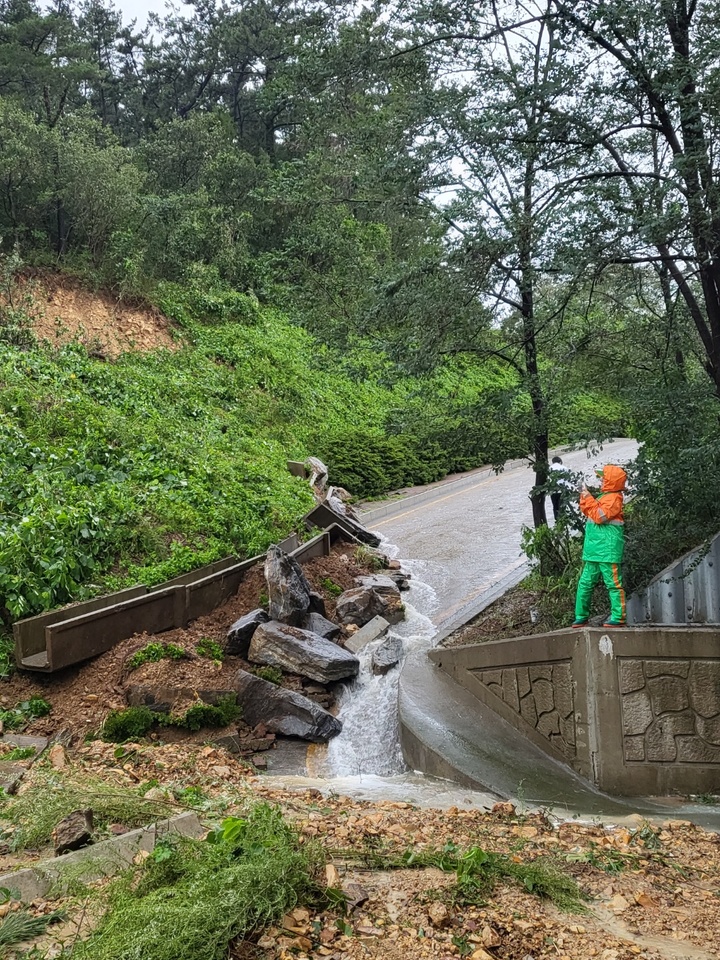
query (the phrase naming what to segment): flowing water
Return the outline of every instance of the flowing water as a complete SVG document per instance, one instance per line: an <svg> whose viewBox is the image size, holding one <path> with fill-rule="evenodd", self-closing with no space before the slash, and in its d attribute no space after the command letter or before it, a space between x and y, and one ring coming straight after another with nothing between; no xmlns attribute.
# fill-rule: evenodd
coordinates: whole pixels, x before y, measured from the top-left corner
<svg viewBox="0 0 720 960"><path fill-rule="evenodd" d="M338 716L343 722L342 732L325 746L314 745L275 768L275 781L290 789L302 789L310 786L363 799L404 800L418 804L437 807L464 806L474 807L492 805L493 798L486 794L469 790L451 782L437 780L409 770L403 761L399 739L398 710L398 689L401 663L383 676L374 676L371 667L372 652L383 642L382 638L366 647L359 655L361 666L357 678L344 687L338 702ZM439 607L435 590L422 580L429 565L426 561L403 561L403 569L411 575L410 589L402 594L407 616L404 621L390 628L387 634L401 637L403 644L403 656L414 650L431 648L437 629L429 616ZM381 549L391 558L397 557L398 549L385 540ZM298 767L304 767L303 775L297 775Z"/></svg>
<svg viewBox="0 0 720 960"><path fill-rule="evenodd" d="M364 648L359 654L360 670L356 679L344 688L340 698L338 716L343 722L342 732L330 741L325 752L317 751L312 765L314 773L324 777L359 775L392 776L406 770L400 747L398 724L398 688L400 664L383 676L374 676L371 666L372 653L383 642L382 638ZM401 637L403 644L403 655L415 649L429 648L437 629L427 615L438 605L435 591L421 580L424 561L403 562L403 568L412 575L410 589L402 595L407 614L404 621L390 628L387 634ZM390 544L383 543L385 553L396 552Z"/></svg>

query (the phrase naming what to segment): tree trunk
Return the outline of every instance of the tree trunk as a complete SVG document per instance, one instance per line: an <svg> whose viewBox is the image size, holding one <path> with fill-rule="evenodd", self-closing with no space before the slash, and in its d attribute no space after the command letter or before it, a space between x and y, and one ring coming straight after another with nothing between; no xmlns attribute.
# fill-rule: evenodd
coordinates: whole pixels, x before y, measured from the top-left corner
<svg viewBox="0 0 720 960"><path fill-rule="evenodd" d="M523 333L523 344L527 384L532 406L532 451L535 482L531 496L533 523L536 529L547 524L545 487L548 477L548 455L549 443L547 423L547 408L538 370L536 332L534 309L534 273L532 261L532 227L533 221L532 198L532 188L534 180L534 162L530 159L526 162L523 203L523 221L519 234L520 272L520 296Z"/></svg>

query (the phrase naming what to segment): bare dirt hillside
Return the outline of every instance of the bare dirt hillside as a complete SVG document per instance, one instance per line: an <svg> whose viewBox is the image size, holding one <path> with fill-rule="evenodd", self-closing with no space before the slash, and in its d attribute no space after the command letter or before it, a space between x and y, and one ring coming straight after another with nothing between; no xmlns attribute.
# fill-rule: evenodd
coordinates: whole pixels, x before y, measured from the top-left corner
<svg viewBox="0 0 720 960"><path fill-rule="evenodd" d="M24 279L25 293L30 293L34 302L33 313L33 329L37 338L59 345L78 339L93 353L110 358L117 357L120 353L133 350L146 351L177 348L172 323L157 310L145 305L121 301L106 291L94 292L87 289L74 279L56 274L43 273Z"/></svg>

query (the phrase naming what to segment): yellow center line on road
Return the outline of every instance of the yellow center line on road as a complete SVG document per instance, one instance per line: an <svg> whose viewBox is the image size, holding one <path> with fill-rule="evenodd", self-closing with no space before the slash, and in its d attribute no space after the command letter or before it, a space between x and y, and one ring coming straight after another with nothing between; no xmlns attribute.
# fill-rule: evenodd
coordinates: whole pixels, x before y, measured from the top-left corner
<svg viewBox="0 0 720 960"><path fill-rule="evenodd" d="M390 522L398 520L420 510L424 507L429 506L433 506L453 498L463 493L469 492L498 479L499 474L495 476L487 478L475 484L466 486L461 489L456 491L441 498L427 500L427 501L401 513L372 524L373 529Z"/></svg>

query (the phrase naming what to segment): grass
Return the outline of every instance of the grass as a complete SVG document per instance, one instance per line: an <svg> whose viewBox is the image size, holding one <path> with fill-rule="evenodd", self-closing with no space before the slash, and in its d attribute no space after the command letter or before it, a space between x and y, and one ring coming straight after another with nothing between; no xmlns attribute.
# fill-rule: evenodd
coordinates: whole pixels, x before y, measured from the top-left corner
<svg viewBox="0 0 720 960"><path fill-rule="evenodd" d="M441 849L431 849L416 851L410 849L399 855L391 856L372 849L361 851L341 851L340 856L362 860L375 869L398 869L434 867L457 875L453 898L458 904L482 904L499 883L509 881L519 885L531 894L550 901L559 909L568 912L585 912L586 897L574 879L549 858L541 857L529 862L517 862L507 855L489 852L478 846L473 846L463 851L449 842Z"/></svg>
<svg viewBox="0 0 720 960"><path fill-rule="evenodd" d="M17 747L6 753L0 755L0 761L5 762L10 762L28 759L34 756L36 752L35 747Z"/></svg>
<svg viewBox="0 0 720 960"><path fill-rule="evenodd" d="M230 942L276 920L299 903L319 892L314 880L322 864L318 847L300 843L298 835L276 808L262 803L252 806L244 819L232 818L204 841L181 839L161 842L147 861L112 885L107 900L107 909L95 933L74 948L72 960L125 960L132 957L155 960L225 960Z"/></svg>
<svg viewBox="0 0 720 960"><path fill-rule="evenodd" d="M59 820L78 809L92 808L96 826L100 831L108 824L116 822L131 828L142 826L175 814L179 805L172 802L146 799L135 789L113 787L101 781L86 778L81 781L55 773L36 771L32 784L21 794L6 801L0 808L0 821L7 823L12 830L10 844L13 850L37 849L50 842L53 829Z"/></svg>
<svg viewBox="0 0 720 960"><path fill-rule="evenodd" d="M64 919L65 914L61 911L57 911L47 914L36 916L25 910L9 912L0 922L0 949L29 940L43 934L51 923Z"/></svg>
<svg viewBox="0 0 720 960"><path fill-rule="evenodd" d="M139 650L128 659L126 665L129 670L134 670L146 663L151 662L158 662L163 659L179 660L187 657L186 651L173 643L151 642Z"/></svg>

